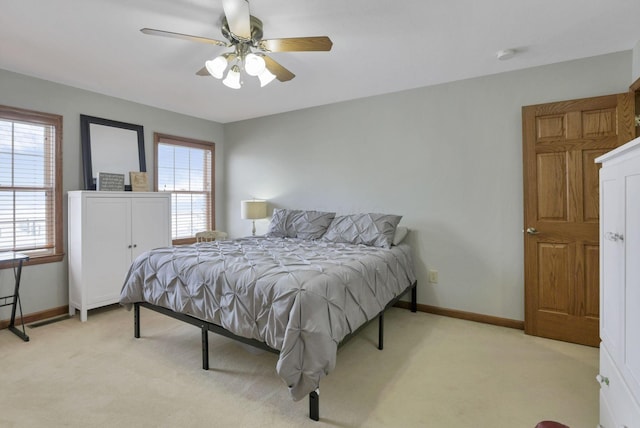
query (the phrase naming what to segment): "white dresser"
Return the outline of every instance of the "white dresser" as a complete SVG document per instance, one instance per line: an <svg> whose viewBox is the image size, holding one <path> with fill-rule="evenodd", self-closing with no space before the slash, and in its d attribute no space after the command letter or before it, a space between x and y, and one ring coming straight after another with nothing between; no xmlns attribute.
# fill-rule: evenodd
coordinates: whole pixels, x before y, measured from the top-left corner
<svg viewBox="0 0 640 428"><path fill-rule="evenodd" d="M599 381L601 385L600 394L600 426L607 428L640 428L640 137L596 159L602 166L600 173L600 333L601 339Z"/></svg>
<svg viewBox="0 0 640 428"><path fill-rule="evenodd" d="M124 280L132 261L141 253L154 248L171 245L171 194L162 192L117 192L71 191L68 195L68 261L69 283L69 314L74 315L77 308L80 312L80 321L87 321L87 310L119 302L120 293Z"/></svg>

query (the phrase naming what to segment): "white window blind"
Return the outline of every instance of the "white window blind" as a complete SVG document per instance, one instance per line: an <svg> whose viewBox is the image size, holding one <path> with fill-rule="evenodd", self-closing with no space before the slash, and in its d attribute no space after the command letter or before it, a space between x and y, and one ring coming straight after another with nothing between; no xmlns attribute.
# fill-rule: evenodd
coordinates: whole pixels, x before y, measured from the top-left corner
<svg viewBox="0 0 640 428"><path fill-rule="evenodd" d="M160 137L156 138L157 142L156 147L157 158L156 173L158 191L168 191L172 193L172 238L176 240L193 238L196 232L213 229L213 213L212 200L213 178L213 145L204 143L200 144L195 143L191 140L182 141L176 137Z"/></svg>
<svg viewBox="0 0 640 428"><path fill-rule="evenodd" d="M57 232L56 217L56 165L57 131L56 119L52 124L43 123L41 116L30 121L27 114L25 119L16 119L15 111L8 113L0 109L0 251L16 251L27 252L32 257L51 255L56 254L56 237Z"/></svg>

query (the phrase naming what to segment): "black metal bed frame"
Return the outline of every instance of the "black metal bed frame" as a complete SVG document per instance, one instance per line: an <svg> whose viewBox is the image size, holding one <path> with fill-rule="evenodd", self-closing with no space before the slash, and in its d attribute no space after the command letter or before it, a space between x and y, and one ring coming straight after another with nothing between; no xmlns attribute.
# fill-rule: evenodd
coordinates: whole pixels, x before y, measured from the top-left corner
<svg viewBox="0 0 640 428"><path fill-rule="evenodd" d="M202 364L203 370L209 370L208 333L210 331L235 340L272 353L278 354L281 352L257 340L236 335L213 323L206 321L159 306L154 305L146 302L136 302L134 305L134 338L140 338L140 308L141 306L200 328L202 336ZM417 310L417 281L415 281L396 298L387 304L383 310L376 316L345 337L337 346L341 347L364 328L377 318L379 322L378 341L378 349L383 350L384 330L384 312L398 302L405 293L411 290L411 299L410 310L415 313ZM309 393L309 418L315 421L319 421L319 388Z"/></svg>

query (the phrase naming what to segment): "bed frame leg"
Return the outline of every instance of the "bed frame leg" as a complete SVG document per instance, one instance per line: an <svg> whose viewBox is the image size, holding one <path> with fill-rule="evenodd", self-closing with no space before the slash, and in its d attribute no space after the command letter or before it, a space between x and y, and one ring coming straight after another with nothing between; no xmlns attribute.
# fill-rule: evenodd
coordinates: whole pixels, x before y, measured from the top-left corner
<svg viewBox="0 0 640 428"><path fill-rule="evenodd" d="M319 388L316 389L309 394L309 418L315 421L319 421Z"/></svg>
<svg viewBox="0 0 640 428"><path fill-rule="evenodd" d="M140 308L139 303L134 303L134 337L136 338L140 338Z"/></svg>
<svg viewBox="0 0 640 428"><path fill-rule="evenodd" d="M384 338L384 313L381 313L378 318L379 318L379 341L378 348L379 350L383 350L383 346L384 346L383 342Z"/></svg>
<svg viewBox="0 0 640 428"><path fill-rule="evenodd" d="M415 313L416 311L417 313L417 283L413 285L411 292L411 311Z"/></svg>
<svg viewBox="0 0 640 428"><path fill-rule="evenodd" d="M202 325L201 327L202 335L202 362L203 370L209 370L209 366L208 343L208 330L206 325Z"/></svg>

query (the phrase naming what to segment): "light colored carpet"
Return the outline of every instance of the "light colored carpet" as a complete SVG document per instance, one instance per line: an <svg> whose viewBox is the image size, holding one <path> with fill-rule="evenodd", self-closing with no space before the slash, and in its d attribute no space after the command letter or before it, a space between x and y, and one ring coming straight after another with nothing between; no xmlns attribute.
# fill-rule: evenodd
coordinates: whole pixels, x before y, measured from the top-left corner
<svg viewBox="0 0 640 428"><path fill-rule="evenodd" d="M308 399L293 403L284 384L275 373L276 355L252 349L226 338L210 333L210 371L201 370L200 330L142 308L142 338L133 339L133 313L118 307L91 311L85 324L74 318L27 330L32 340L26 344L7 330L0 330L0 426L5 427L344 427L498 427L533 428L539 420L555 420L576 428L597 426L598 416L598 385L594 379L598 368L598 349L527 336L521 331L393 308L385 316L385 350L377 350L377 323L373 323L338 351L337 367L320 385L320 422L308 420Z"/></svg>

